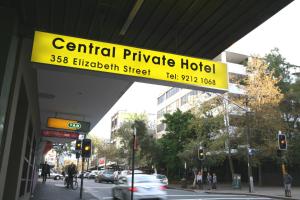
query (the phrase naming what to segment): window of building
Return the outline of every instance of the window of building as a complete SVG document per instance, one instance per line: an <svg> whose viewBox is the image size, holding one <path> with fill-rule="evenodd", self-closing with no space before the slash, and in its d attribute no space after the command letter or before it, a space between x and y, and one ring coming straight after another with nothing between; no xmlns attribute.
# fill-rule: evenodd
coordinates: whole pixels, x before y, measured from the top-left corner
<svg viewBox="0 0 300 200"><path fill-rule="evenodd" d="M172 88L166 92L166 99L170 98L170 97L179 92L180 89L178 88Z"/></svg>
<svg viewBox="0 0 300 200"><path fill-rule="evenodd" d="M164 103L165 97L165 92L164 94L157 98L157 103L158 105L162 103L163 101Z"/></svg>
<svg viewBox="0 0 300 200"><path fill-rule="evenodd" d="M163 116L166 112L165 113L165 108L162 109L157 112L157 119L162 118L160 117L164 117Z"/></svg>
<svg viewBox="0 0 300 200"><path fill-rule="evenodd" d="M188 94L187 94L181 97L181 106L182 106L188 103Z"/></svg>
<svg viewBox="0 0 300 200"><path fill-rule="evenodd" d="M165 130L165 124L163 123L161 123L157 125L157 132L160 132Z"/></svg>

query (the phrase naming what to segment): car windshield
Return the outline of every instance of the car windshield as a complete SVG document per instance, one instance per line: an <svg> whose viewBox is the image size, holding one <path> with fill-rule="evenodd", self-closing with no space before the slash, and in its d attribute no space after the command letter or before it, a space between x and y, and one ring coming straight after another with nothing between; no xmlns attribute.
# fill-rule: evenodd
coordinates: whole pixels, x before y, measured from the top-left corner
<svg viewBox="0 0 300 200"><path fill-rule="evenodd" d="M158 178L157 180L154 176L150 176L150 175L148 176L135 176L134 178L134 182L137 183L151 183L158 182ZM131 177L129 177L128 180L129 184L131 181Z"/></svg>
<svg viewBox="0 0 300 200"><path fill-rule="evenodd" d="M167 177L164 175L157 175L157 178L160 179L165 179Z"/></svg>
<svg viewBox="0 0 300 200"><path fill-rule="evenodd" d="M111 171L106 171L105 174L113 174L113 172Z"/></svg>

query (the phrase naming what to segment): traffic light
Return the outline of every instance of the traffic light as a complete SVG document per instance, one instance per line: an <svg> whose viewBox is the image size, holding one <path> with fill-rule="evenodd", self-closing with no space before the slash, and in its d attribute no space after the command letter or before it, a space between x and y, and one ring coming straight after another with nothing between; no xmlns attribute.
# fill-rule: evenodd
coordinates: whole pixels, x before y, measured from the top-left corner
<svg viewBox="0 0 300 200"><path fill-rule="evenodd" d="M278 134L278 139L279 149L282 150L287 150L287 144L286 135L284 134Z"/></svg>
<svg viewBox="0 0 300 200"><path fill-rule="evenodd" d="M89 158L91 155L91 139L83 139L82 142L82 157Z"/></svg>
<svg viewBox="0 0 300 200"><path fill-rule="evenodd" d="M201 148L199 148L198 151L198 158L199 160L203 160L204 158L204 150Z"/></svg>
<svg viewBox="0 0 300 200"><path fill-rule="evenodd" d="M76 140L75 150L78 151L82 150L81 149L82 141L80 140Z"/></svg>

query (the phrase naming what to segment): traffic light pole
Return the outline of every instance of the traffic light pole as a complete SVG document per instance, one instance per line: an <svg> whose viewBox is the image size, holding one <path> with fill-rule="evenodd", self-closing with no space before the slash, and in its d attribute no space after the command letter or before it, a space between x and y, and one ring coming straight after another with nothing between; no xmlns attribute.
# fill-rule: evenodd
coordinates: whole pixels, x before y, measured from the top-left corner
<svg viewBox="0 0 300 200"><path fill-rule="evenodd" d="M248 122L247 123L247 132L246 136L247 142L247 157L248 173L249 189L249 193L252 193L253 191L253 182L252 169L251 164L250 157L249 153L250 155L249 149L250 151L250 145L249 140L250 134L249 117L249 113L247 110L246 114L246 118Z"/></svg>
<svg viewBox="0 0 300 200"><path fill-rule="evenodd" d="M82 155L82 166L81 175L81 179L80 194L80 199L82 199L83 187L83 177L84 165L85 159ZM86 134L84 134L84 139L86 139Z"/></svg>
<svg viewBox="0 0 300 200"><path fill-rule="evenodd" d="M136 128L134 128L133 135L132 150L132 174L131 189L131 200L133 200L134 180L134 174L135 158L135 153L136 137Z"/></svg>

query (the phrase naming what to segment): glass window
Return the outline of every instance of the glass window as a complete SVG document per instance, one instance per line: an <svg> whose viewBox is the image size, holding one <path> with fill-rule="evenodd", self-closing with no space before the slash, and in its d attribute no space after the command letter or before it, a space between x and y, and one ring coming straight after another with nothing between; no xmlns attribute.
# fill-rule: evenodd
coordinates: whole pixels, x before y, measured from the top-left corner
<svg viewBox="0 0 300 200"><path fill-rule="evenodd" d="M181 98L181 106L187 104L188 102L188 94L187 94L182 97Z"/></svg>
<svg viewBox="0 0 300 200"><path fill-rule="evenodd" d="M178 92L179 92L180 89L178 88L172 88L166 92L166 99L169 98Z"/></svg>
<svg viewBox="0 0 300 200"><path fill-rule="evenodd" d="M159 98L158 96L157 103L158 105L162 103L165 99L165 94L161 95Z"/></svg>
<svg viewBox="0 0 300 200"><path fill-rule="evenodd" d="M157 119L158 119L162 117L163 117L163 116L165 113L165 109L164 108L160 110L157 112Z"/></svg>

